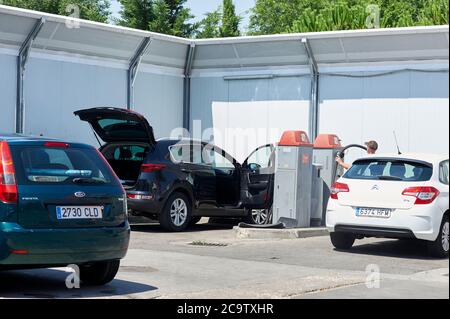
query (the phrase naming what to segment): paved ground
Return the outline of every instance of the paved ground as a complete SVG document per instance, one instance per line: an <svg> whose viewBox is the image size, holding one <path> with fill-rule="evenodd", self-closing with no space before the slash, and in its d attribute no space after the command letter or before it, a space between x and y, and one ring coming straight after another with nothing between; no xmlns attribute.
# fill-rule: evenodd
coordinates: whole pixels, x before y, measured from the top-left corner
<svg viewBox="0 0 450 319"><path fill-rule="evenodd" d="M359 241L351 252L340 252L332 249L327 237L290 240L237 240L231 226L218 226L202 224L188 232L179 234L169 234L161 231L158 225L137 226L133 228L131 247L116 280L103 288L82 287L78 289L68 290L64 285L68 273L62 269L0 272L0 297L19 298L212 298L426 298L449 298L449 260L428 259L425 245L412 241L379 240L373 239ZM379 269L382 275L372 274L371 289L367 288L368 274Z"/></svg>

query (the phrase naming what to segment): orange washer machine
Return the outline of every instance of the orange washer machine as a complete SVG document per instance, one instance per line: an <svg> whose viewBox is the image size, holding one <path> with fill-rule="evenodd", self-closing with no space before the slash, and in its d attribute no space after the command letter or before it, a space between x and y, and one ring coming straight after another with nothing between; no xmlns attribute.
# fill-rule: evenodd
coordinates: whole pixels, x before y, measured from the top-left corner
<svg viewBox="0 0 450 319"><path fill-rule="evenodd" d="M336 158L343 149L341 141L337 135L333 134L320 134L316 139L314 144L313 155L312 193L311 222L312 226L323 226L325 223L325 219L331 188L334 183L344 172L342 168L336 163Z"/></svg>
<svg viewBox="0 0 450 319"><path fill-rule="evenodd" d="M313 146L310 141L307 134L303 131L287 131L283 135L276 149L276 163L273 214L273 220L275 224L279 223L283 223L287 228L310 227L311 217L311 190L313 151Z"/></svg>

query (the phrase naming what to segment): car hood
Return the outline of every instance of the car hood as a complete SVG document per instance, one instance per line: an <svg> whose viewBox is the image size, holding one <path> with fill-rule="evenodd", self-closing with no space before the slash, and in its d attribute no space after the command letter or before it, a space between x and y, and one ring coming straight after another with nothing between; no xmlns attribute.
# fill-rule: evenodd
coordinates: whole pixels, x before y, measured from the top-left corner
<svg viewBox="0 0 450 319"><path fill-rule="evenodd" d="M156 144L156 142L153 130L149 123L143 115L130 110L115 108L93 108L77 111L73 113L83 121L88 122L92 127L98 136L106 143L117 142L144 142L152 145Z"/></svg>

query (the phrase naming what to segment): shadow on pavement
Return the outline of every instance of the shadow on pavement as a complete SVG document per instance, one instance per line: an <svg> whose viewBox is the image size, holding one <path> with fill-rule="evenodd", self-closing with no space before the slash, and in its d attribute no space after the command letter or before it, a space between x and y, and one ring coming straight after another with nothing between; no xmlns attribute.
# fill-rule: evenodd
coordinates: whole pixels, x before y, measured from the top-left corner
<svg viewBox="0 0 450 319"><path fill-rule="evenodd" d="M429 256L426 242L410 239L395 240L385 239L387 240L368 244L364 244L364 240L356 241L352 249L348 251L343 251L352 254L356 254L377 256L386 257L392 257L405 259L434 260L440 260Z"/></svg>
<svg viewBox="0 0 450 319"><path fill-rule="evenodd" d="M37 269L39 270L8 271L0 271L0 297L13 298L42 298L46 299L61 298L91 298L114 297L118 298L122 296L153 291L159 289L153 286L117 279L105 286L97 287L85 286L81 283L81 289L67 289L65 282L69 273L62 270L52 269Z"/></svg>
<svg viewBox="0 0 450 319"><path fill-rule="evenodd" d="M206 223L201 223L194 225L190 226L184 233L195 232L202 232L216 230L220 230L233 229L233 227L238 225L242 221L237 219L221 219L215 218L210 220ZM159 223L154 221L150 221L147 223L132 223L132 231L144 232L153 233L167 233L159 224Z"/></svg>

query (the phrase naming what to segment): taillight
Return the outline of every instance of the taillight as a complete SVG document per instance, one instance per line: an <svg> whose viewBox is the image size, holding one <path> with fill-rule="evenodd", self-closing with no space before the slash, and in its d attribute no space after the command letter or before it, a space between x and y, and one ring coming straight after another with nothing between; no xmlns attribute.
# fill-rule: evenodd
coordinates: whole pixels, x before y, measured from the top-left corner
<svg viewBox="0 0 450 319"><path fill-rule="evenodd" d="M10 149L6 141L2 141L4 142L0 142L0 201L4 203L16 203L18 198L18 194L15 176L15 172L12 158L11 154Z"/></svg>
<svg viewBox="0 0 450 319"><path fill-rule="evenodd" d="M348 192L350 191L348 185L343 183L335 182L337 183L334 183L331 189L331 198L337 200L338 200L338 195L339 193Z"/></svg>
<svg viewBox="0 0 450 319"><path fill-rule="evenodd" d="M439 196L440 192L436 188L432 187L409 187L403 191L402 195L407 196L415 197L416 198L415 205L419 205L430 204Z"/></svg>
<svg viewBox="0 0 450 319"><path fill-rule="evenodd" d="M166 168L167 166L163 164L143 164L141 167L141 172L146 173L150 173L160 171Z"/></svg>
<svg viewBox="0 0 450 319"><path fill-rule="evenodd" d="M70 144L62 142L46 142L44 145L44 147L51 148L70 148Z"/></svg>

